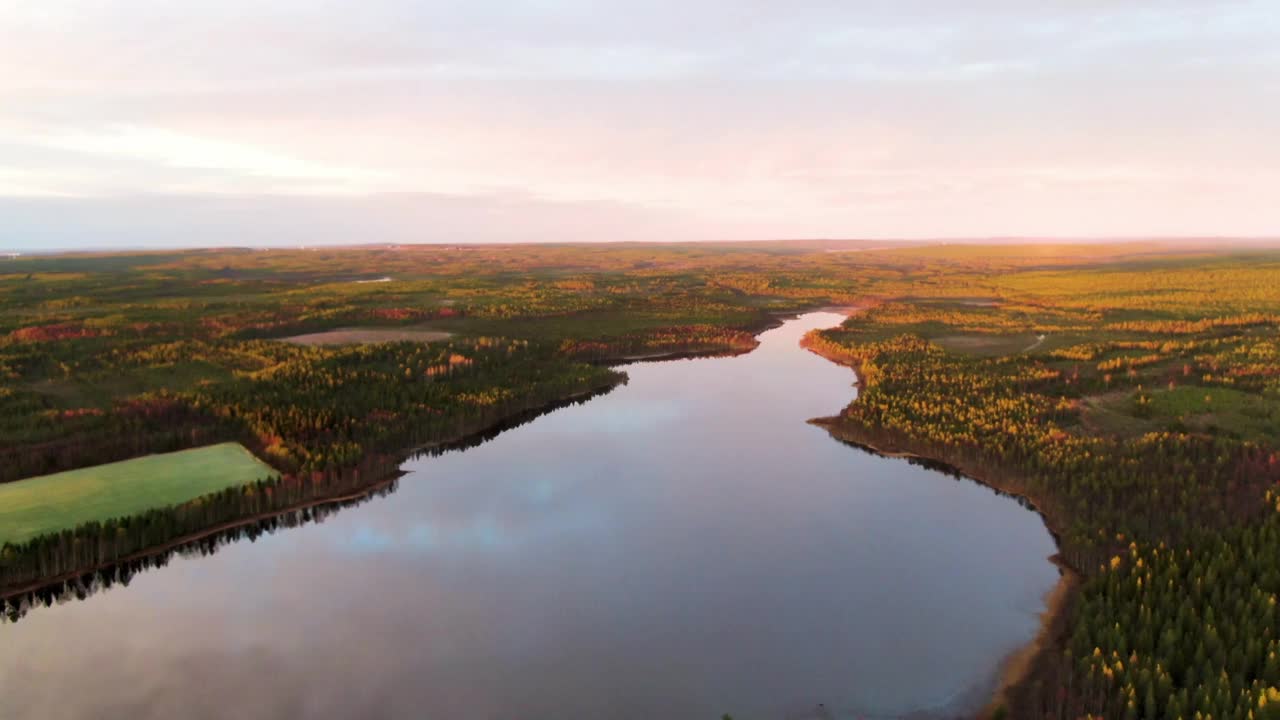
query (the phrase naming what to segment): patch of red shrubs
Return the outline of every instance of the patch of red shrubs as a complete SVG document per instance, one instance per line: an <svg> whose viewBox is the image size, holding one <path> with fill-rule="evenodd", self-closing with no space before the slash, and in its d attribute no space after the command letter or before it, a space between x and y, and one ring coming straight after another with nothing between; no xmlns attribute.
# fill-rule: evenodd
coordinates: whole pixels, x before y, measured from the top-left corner
<svg viewBox="0 0 1280 720"><path fill-rule="evenodd" d="M72 339L97 337L104 335L102 331L74 323L57 323L53 324L21 328L10 333L10 339L17 342L45 342Z"/></svg>

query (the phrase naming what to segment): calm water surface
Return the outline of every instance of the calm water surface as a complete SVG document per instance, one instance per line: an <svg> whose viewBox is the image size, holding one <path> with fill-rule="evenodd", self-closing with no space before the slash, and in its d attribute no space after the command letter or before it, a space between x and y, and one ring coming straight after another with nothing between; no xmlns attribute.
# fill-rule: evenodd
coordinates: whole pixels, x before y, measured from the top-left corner
<svg viewBox="0 0 1280 720"><path fill-rule="evenodd" d="M805 330L837 324L839 315L813 312L762 335L762 347L745 357L633 364L628 385L586 404L559 410L476 448L408 463L397 493L312 525L233 545L210 557L182 559L87 600L35 611L17 624L0 626L0 718L198 718L683 719L812 717L819 702L835 717L896 716L924 709L969 710L991 690L1000 660L1035 634L1043 596L1056 580L1052 542L1038 515L973 483L844 446L804 420L837 412L853 395L851 373L797 347Z"/></svg>

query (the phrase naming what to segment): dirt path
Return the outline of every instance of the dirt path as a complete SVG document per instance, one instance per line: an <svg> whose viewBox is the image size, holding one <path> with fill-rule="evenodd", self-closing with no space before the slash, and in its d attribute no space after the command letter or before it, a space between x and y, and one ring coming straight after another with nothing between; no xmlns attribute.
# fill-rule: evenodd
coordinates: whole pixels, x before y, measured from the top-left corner
<svg viewBox="0 0 1280 720"><path fill-rule="evenodd" d="M1037 336L1037 340L1029 346L1021 351L1022 354L1028 353L1034 350L1040 346L1044 343L1048 336L1044 334Z"/></svg>

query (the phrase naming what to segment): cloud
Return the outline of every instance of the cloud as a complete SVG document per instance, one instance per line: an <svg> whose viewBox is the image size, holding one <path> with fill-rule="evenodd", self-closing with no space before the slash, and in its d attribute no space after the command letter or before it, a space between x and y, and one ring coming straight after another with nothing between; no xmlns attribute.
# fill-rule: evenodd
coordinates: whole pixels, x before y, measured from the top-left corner
<svg viewBox="0 0 1280 720"><path fill-rule="evenodd" d="M559 203L514 193L491 193L468 196L416 193L351 196L279 195L266 194L236 195L200 193L79 197L0 197L0 249L23 251L90 246L120 248L237 246L290 246L328 244L560 241L690 240L711 229L706 223L680 213L636 206L595 203Z"/></svg>
<svg viewBox="0 0 1280 720"><path fill-rule="evenodd" d="M253 177L309 181L347 186L364 191L375 189L378 181L386 174L357 168L332 167L288 156L260 148L212 138L189 135L164 129L132 126L112 126L93 132L76 132L28 138L29 144L108 158L124 163L141 162L172 168L186 168L194 170L220 170Z"/></svg>
<svg viewBox="0 0 1280 720"><path fill-rule="evenodd" d="M1274 179L1280 164L1280 103L1274 79L1280 69L1280 14L1266 1L1149 0L1028 4L1011 0L868 2L811 0L783 5L762 0L592 3L564 0L457 3L372 0L355 12L347 3L231 0L215 4L51 0L0 9L0 196L81 196L83 213L100 213L106 197L123 207L205 195L255 197L283 212L285 195L350 196L343 206L377 206L389 192L490 202L513 194L587 213L592 228L610 216L620 225L639 212L679 235L703 233L889 235L941 234L1055 234L1101 204L1113 211L1097 222L1119 231L1166 228L1193 205L1197 228L1215 217L1222 231L1267 232L1280 226L1280 209ZM517 240L522 228L510 220L506 235ZM1015 212L974 211L972 202Z"/></svg>

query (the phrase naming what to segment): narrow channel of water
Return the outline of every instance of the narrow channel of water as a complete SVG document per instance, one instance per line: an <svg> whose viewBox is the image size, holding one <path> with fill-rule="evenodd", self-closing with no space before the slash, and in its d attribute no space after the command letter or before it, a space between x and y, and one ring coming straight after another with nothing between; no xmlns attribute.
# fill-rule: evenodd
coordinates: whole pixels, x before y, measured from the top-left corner
<svg viewBox="0 0 1280 720"><path fill-rule="evenodd" d="M714 720L727 711L740 719L896 717L927 709L961 714L986 700L1003 657L1035 636L1044 593L1056 582L1052 540L1037 515L977 484L845 446L804 420L834 413L854 395L851 373L797 347L806 330L837 324L840 315L810 312L762 335L760 349L742 357L631 364L629 384L585 404L564 408L468 450L410 462L396 493L312 524L226 547L210 557L184 558L87 599L33 612L19 623L0 627L0 718L385 718Z"/></svg>

